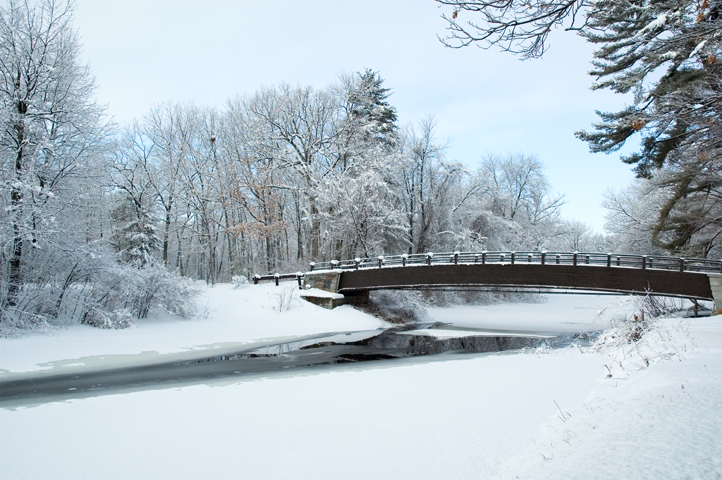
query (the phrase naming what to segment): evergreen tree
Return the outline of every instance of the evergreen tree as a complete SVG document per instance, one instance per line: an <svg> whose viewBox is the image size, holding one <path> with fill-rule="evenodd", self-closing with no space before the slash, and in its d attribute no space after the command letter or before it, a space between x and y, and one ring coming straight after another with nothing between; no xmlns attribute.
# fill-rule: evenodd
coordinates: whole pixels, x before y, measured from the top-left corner
<svg viewBox="0 0 722 480"><path fill-rule="evenodd" d="M157 193L154 181L155 167L151 160L154 147L150 139L143 134L137 123L124 130L117 143L110 177L116 192L116 204L111 213L111 217L114 227L114 232L111 242L118 254L120 262L138 268L143 268L155 263L154 253L161 250L163 243L159 235L159 230L156 225L155 210L157 203Z"/></svg>
<svg viewBox="0 0 722 480"><path fill-rule="evenodd" d="M159 229L155 224L155 220L143 195L132 197L126 194L113 211L111 215L117 229L114 236L113 243L118 252L121 263L127 264L138 268L142 268L155 264L154 254L161 251L162 241L159 235Z"/></svg>
<svg viewBox="0 0 722 480"><path fill-rule="evenodd" d="M722 104L719 60L721 43L722 21L719 17L720 3L706 1L699 3L683 0L633 3L605 0L595 4L588 20L590 29L583 35L591 42L600 46L595 55L595 69L590 73L599 79L594 88L608 88L618 93L634 93L634 103L618 113L598 113L603 121L595 125L596 132L577 132L578 137L588 142L593 152L609 152L618 150L627 140L637 133L641 134L641 150L621 159L634 166L639 178L653 178L656 185L666 193L657 221L651 232L653 241L658 245L677 254L706 256L717 247L722 229L720 201L722 183L720 157L720 108Z"/></svg>
<svg viewBox="0 0 722 480"><path fill-rule="evenodd" d="M368 69L363 73L358 73L354 83L347 94L348 114L352 122L358 126L365 142L370 143L382 143L391 145L396 142L396 134L397 128L395 124L397 117L395 109L386 100L390 96L389 89L382 87L383 81L378 73Z"/></svg>

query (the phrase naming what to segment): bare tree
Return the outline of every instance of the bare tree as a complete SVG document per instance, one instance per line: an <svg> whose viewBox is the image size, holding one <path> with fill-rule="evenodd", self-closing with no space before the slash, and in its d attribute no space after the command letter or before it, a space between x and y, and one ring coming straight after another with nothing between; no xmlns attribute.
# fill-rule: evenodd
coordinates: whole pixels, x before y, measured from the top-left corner
<svg viewBox="0 0 722 480"><path fill-rule="evenodd" d="M501 243L517 247L540 248L553 235L554 227L559 219L559 210L564 203L564 197L553 192L543 171L543 163L534 155L515 154L503 157L491 155L485 157L477 174L483 193L485 208L495 217L507 223L506 234L507 239ZM479 224L487 224L488 220Z"/></svg>
<svg viewBox="0 0 722 480"><path fill-rule="evenodd" d="M333 153L332 146L336 133L334 120L337 113L337 106L334 97L325 91L315 92L309 87L295 89L283 83L280 87L263 90L248 100L245 106L251 121L259 132L264 132L261 143L257 146L264 151L259 157L270 159L282 169L288 170L298 181L284 187L300 190L304 198L305 217L310 224L309 233L310 250L309 255L314 261L321 257L321 222L318 197L320 182L335 169L341 159Z"/></svg>
<svg viewBox="0 0 722 480"><path fill-rule="evenodd" d="M586 26L586 9L592 4L587 0L443 0L436 0L439 4L451 7L451 13L441 15L447 22L447 36L439 39L448 47L459 48L475 43L485 48L496 45L504 51L522 55L523 58L540 58L548 47L548 36L554 28L564 27L568 30L583 30Z"/></svg>
<svg viewBox="0 0 722 480"><path fill-rule="evenodd" d="M103 109L93 101L94 84L88 69L80 63L78 38L71 25L73 11L71 2L62 0L44 0L34 5L27 0L11 2L0 11L0 147L3 151L2 174L6 184L4 202L8 208L6 238L9 242L7 261L7 291L4 304L15 307L23 280L23 266L28 252L27 246L42 246L42 225L48 220L43 218L49 203L71 200L61 195L71 178L82 174L102 146L106 128L102 118Z"/></svg>

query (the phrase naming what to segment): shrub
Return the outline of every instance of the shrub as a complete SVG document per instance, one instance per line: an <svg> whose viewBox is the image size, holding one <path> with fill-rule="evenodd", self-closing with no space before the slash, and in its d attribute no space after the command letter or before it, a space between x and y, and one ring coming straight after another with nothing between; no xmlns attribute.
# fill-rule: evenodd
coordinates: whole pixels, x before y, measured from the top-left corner
<svg viewBox="0 0 722 480"><path fill-rule="evenodd" d="M96 305L91 305L86 308L81 321L82 324L104 329L121 329L128 328L133 326L132 315L130 311L126 309L122 309L111 312L107 312Z"/></svg>

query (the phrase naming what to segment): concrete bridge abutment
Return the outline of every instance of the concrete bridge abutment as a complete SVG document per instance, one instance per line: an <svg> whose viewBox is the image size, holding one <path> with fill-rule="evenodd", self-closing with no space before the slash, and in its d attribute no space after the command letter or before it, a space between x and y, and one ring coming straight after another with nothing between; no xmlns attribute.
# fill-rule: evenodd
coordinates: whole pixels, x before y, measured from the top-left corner
<svg viewBox="0 0 722 480"><path fill-rule="evenodd" d="M302 293L301 297L310 302L328 309L332 309L338 306L347 304L354 305L362 305L368 303L369 295L369 290L343 294L338 293L341 276L343 272L339 271L327 271L323 272L314 272L306 273L304 279L304 287L317 289L328 293L328 295L315 295Z"/></svg>
<svg viewBox="0 0 722 480"><path fill-rule="evenodd" d="M708 274L711 289L714 301L715 309L717 314L722 314L722 275L718 274Z"/></svg>

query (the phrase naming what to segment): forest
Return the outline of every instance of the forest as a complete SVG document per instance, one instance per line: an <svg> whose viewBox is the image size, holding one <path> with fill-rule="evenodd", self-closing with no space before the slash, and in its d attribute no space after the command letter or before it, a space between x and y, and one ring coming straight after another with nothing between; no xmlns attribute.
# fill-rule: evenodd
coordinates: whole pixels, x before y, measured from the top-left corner
<svg viewBox="0 0 722 480"><path fill-rule="evenodd" d="M235 92L221 109L186 103L161 103L141 113L131 125L115 125L95 99L93 73L79 60L80 44L72 25L73 3L56 0L10 2L0 9L0 76L2 174L0 323L20 325L59 321L79 321L100 326L117 326L145 316L154 305L185 315L197 279L213 284L256 274L306 270L309 262L402 253L498 250L539 251L617 251L627 253L682 253L700 256L718 256L718 218L707 210L718 208L719 172L716 168L716 145L707 146L695 161L711 163L705 181L689 175L691 166L663 168L664 160L635 157L641 178L629 188L607 194L607 233L599 235L582 222L561 218L564 195L552 191L541 160L533 152L481 153L474 166L447 159L432 117L401 126L389 90L380 73L369 69L341 75L323 89L279 83L254 92ZM665 121L631 115L632 133ZM689 210L699 218L715 220L688 232ZM661 147L674 158L675 148L699 148L699 135L692 146L683 142ZM581 132L580 137L601 149L609 140Z"/></svg>

